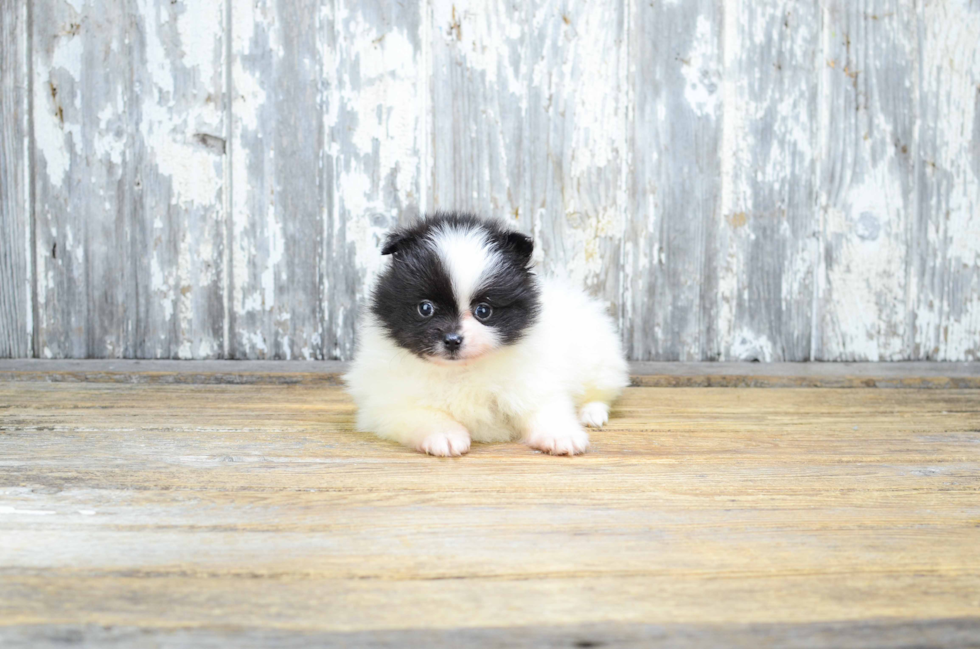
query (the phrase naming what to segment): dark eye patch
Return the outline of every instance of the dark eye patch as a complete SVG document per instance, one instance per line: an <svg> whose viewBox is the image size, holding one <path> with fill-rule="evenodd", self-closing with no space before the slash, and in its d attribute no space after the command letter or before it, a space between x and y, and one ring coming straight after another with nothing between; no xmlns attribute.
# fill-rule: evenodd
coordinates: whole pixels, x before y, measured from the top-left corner
<svg viewBox="0 0 980 649"><path fill-rule="evenodd" d="M378 280L372 296L371 311L393 340L400 346L420 356L435 353L446 333L456 330L459 317L451 282L437 255L422 245L399 249L397 257ZM420 310L420 306L424 301L432 304L432 313L426 317Z"/></svg>
<svg viewBox="0 0 980 649"><path fill-rule="evenodd" d="M539 307L537 286L533 275L522 266L508 265L486 280L471 305L471 309L482 303L492 306L492 316L486 320L486 325L498 331L506 344L516 342L524 333L527 328L536 319Z"/></svg>

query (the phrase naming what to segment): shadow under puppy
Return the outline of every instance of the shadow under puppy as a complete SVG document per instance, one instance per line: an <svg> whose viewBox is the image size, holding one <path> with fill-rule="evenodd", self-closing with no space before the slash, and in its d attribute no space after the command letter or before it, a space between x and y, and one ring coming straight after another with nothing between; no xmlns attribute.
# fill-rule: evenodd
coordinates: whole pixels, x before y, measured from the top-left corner
<svg viewBox="0 0 980 649"><path fill-rule="evenodd" d="M573 455L586 451L590 440L582 425L600 427L608 420L609 405L628 383L628 371L615 327L600 305L579 289L537 276L530 270L533 240L494 221L454 213L438 214L389 234L381 253L392 257L373 289L369 311L363 313L356 356L345 379L358 408L357 427L434 456L458 456L470 450L471 441L488 442L519 439L532 448L556 455Z"/></svg>

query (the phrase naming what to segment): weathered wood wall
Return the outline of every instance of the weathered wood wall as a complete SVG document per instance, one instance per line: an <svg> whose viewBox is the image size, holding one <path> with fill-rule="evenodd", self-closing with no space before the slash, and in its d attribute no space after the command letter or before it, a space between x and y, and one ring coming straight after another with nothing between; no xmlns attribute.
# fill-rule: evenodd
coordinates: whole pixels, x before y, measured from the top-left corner
<svg viewBox="0 0 980 649"><path fill-rule="evenodd" d="M671 360L977 360L980 356L980 0L654 0L470 1L232 0L0 0L0 216L0 356L195 358L350 358L357 310L382 262L378 247L388 228L435 209L471 209L505 218L536 237L539 268L571 276L608 302L632 358Z"/></svg>
<svg viewBox="0 0 980 649"><path fill-rule="evenodd" d="M26 2L19 0L0 0L0 357L28 357L32 352L33 321L30 208L29 150L28 13Z"/></svg>

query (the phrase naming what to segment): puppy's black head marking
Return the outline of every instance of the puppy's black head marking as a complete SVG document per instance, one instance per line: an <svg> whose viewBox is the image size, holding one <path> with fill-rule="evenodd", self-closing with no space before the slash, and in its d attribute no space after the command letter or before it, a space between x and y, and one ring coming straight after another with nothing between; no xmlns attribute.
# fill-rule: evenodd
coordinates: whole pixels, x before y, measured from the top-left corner
<svg viewBox="0 0 980 649"><path fill-rule="evenodd" d="M512 231L496 221L481 219L471 214L439 213L408 227L398 229L389 234L382 248L382 254L392 256L392 261L379 278L372 295L371 311L395 343L421 357L440 355L451 357L455 350L446 350L446 336L459 332L463 315L482 303L492 306L492 314L481 324L493 330L500 344L511 344L519 340L536 318L539 307L537 282L530 268L534 240L526 235ZM474 287L468 304L460 304L444 254L435 243L438 235L448 230L472 232L486 240L493 262L485 268L478 286ZM417 306L427 299L435 308L430 316L421 315Z"/></svg>
<svg viewBox="0 0 980 649"><path fill-rule="evenodd" d="M512 231L506 231L497 235L499 240L501 249L514 256L516 260L520 261L524 267L529 267L533 251L533 239L523 233Z"/></svg>
<svg viewBox="0 0 980 649"><path fill-rule="evenodd" d="M379 279L372 296L372 312L383 325L392 339L400 346L420 356L426 356L436 353L445 335L454 331L458 326L459 315L453 293L451 280L436 252L424 246L410 245L396 248L393 262ZM424 301L432 302L433 314L426 316L419 312L419 305Z"/></svg>

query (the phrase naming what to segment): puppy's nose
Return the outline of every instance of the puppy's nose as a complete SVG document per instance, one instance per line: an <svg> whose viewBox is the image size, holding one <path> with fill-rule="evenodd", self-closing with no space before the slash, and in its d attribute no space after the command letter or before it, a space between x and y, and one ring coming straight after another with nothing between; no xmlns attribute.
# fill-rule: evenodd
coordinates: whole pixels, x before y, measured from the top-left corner
<svg viewBox="0 0 980 649"><path fill-rule="evenodd" d="M457 351L460 347L463 341L462 336L456 333L450 333L445 335L444 340L444 344L447 350L451 352Z"/></svg>

